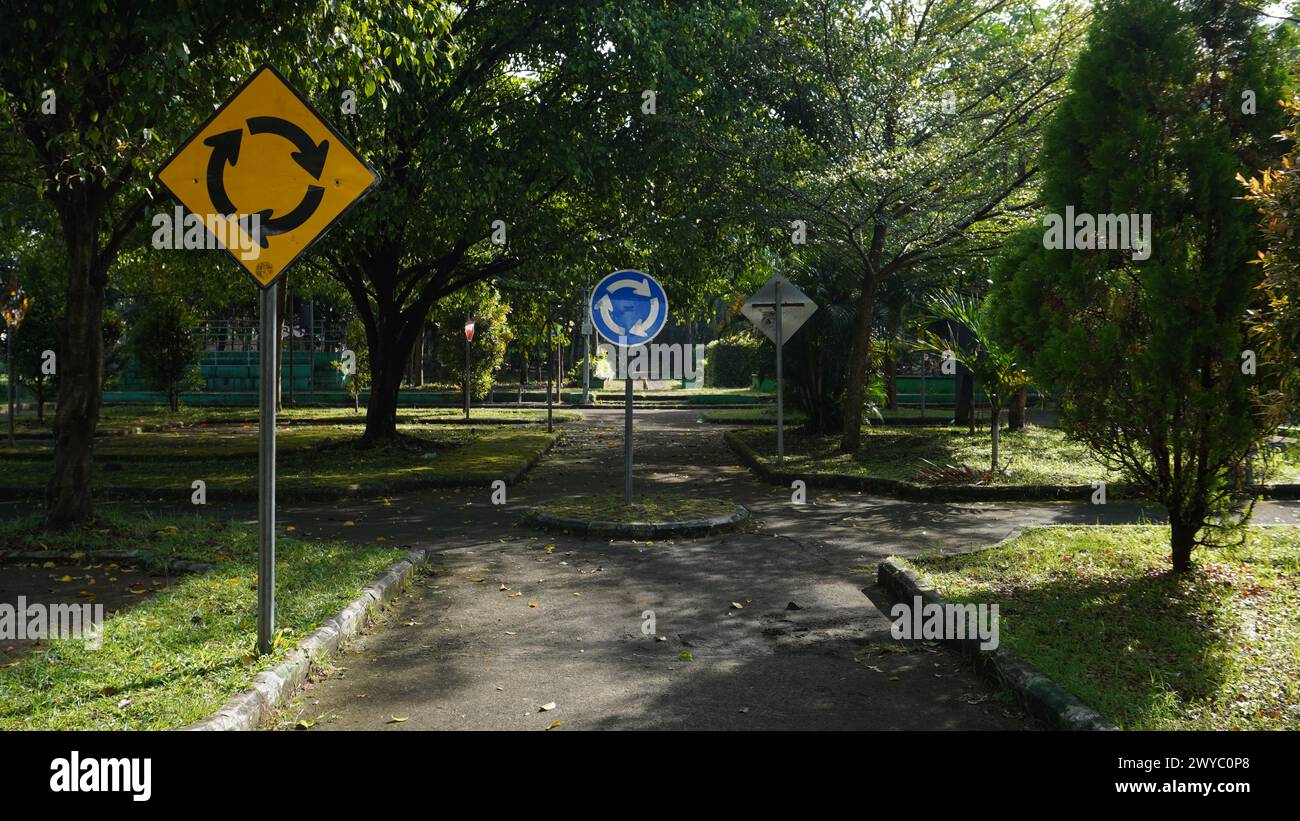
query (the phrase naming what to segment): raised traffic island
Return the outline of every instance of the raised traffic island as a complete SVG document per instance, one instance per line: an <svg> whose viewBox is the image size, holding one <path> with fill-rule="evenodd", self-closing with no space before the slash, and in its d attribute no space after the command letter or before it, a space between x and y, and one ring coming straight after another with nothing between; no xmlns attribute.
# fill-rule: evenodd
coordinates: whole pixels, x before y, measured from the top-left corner
<svg viewBox="0 0 1300 821"><path fill-rule="evenodd" d="M549 530L592 536L649 539L668 536L696 536L731 530L749 517L746 507L721 499L659 495L638 496L630 503L625 503L622 495L610 495L565 497L549 500L532 508L525 517L525 522Z"/></svg>

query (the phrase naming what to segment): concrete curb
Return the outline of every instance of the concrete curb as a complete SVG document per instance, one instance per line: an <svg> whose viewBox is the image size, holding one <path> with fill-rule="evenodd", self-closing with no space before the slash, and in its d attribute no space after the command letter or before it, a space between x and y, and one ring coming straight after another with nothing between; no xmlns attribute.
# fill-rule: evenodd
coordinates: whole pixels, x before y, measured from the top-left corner
<svg viewBox="0 0 1300 821"><path fill-rule="evenodd" d="M798 473L773 469L733 431L727 430L722 436L743 464L765 481L788 486L793 481L802 480L811 485L891 496L910 501L925 502L990 501L1088 501L1094 491L1090 485L1028 485L1024 486L942 485L928 486L905 481L873 477L855 477L838 474ZM1122 484L1107 484L1107 496L1114 499L1129 498Z"/></svg>
<svg viewBox="0 0 1300 821"><path fill-rule="evenodd" d="M579 535L619 538L651 539L663 537L708 535L732 529L750 516L749 510L742 505L735 505L731 513L710 517L664 522L616 522L584 519L554 515L532 508L525 514L524 521L546 529L563 531Z"/></svg>
<svg viewBox="0 0 1300 821"><path fill-rule="evenodd" d="M196 731L252 730L299 689L311 671L324 659L336 653L341 645L356 636L358 632L372 621L376 611L395 597L408 583L413 572L427 563L429 551L422 548L409 551L405 557L380 574L345 608L300 642L278 666L258 674L250 688L232 697L216 713L185 728Z"/></svg>
<svg viewBox="0 0 1300 821"><path fill-rule="evenodd" d="M1021 705L1037 720L1052 729L1076 731L1119 730L1094 710L1018 656L1002 647L992 650L981 650L978 639L954 639L945 643L957 645L964 656L972 660L980 671L1011 691ZM919 596L924 604L943 604L944 600L934 587L891 557L878 565L878 583L896 600L909 604Z"/></svg>

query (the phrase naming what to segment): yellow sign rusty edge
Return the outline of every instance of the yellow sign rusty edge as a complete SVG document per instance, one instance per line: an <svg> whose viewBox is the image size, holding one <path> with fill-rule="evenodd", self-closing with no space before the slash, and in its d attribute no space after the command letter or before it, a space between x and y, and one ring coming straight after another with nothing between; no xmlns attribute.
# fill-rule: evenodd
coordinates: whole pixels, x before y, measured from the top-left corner
<svg viewBox="0 0 1300 821"><path fill-rule="evenodd" d="M164 164L156 178L193 214L204 221L208 234L215 222L232 212L236 219L226 222L225 230L238 231L244 251L225 243L226 249L261 288L270 286L368 192L381 182L379 175L356 151L271 65L262 65ZM259 214L265 245L249 234L249 224L238 219ZM235 207L224 214L214 199Z"/></svg>

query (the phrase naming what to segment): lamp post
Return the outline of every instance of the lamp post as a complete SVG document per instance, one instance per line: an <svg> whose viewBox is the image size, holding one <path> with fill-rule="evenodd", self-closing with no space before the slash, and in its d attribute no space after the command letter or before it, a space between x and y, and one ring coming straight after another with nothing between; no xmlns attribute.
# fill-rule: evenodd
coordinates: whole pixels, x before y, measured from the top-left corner
<svg viewBox="0 0 1300 821"><path fill-rule="evenodd" d="M475 319L471 316L465 321L464 330L466 341L464 414L467 421L470 417L471 400L472 360L472 349L471 345L475 330Z"/></svg>
<svg viewBox="0 0 1300 821"><path fill-rule="evenodd" d="M0 303L0 311L3 315L6 330L8 401L8 443L11 448L15 445L15 422L16 382L13 365L13 336L24 318L30 305L30 299L24 290L15 282L5 286L3 290L3 299Z"/></svg>

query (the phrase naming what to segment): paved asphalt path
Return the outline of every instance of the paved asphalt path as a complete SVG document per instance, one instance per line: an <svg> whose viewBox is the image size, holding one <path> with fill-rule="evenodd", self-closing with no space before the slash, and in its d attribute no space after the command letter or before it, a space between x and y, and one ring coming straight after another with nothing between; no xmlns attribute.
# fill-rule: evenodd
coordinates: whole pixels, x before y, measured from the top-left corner
<svg viewBox="0 0 1300 821"><path fill-rule="evenodd" d="M1132 505L976 503L923 504L809 487L808 505L792 505L789 490L757 482L726 447L718 427L699 423L696 410L645 410L637 414L637 490L720 497L748 505L754 517L741 532L706 538L649 542L562 537L517 524L527 506L557 495L620 492L622 411L593 410L565 428L564 440L510 495L506 507L492 506L489 489L426 492L354 508L289 507L281 517L305 534L431 546L438 551L431 576L422 576L384 621L344 651L331 675L307 688L281 718L285 728L307 719L313 729L544 729L558 721L557 729L1014 729L1028 726L1024 717L947 651L920 643L901 645L889 637L888 600L875 584L875 563L888 555L911 555L923 549L965 550L991 544L1030 524L1138 521L1159 516ZM1271 504L1260 511L1260 519L1296 520L1296 508Z"/></svg>
<svg viewBox="0 0 1300 821"><path fill-rule="evenodd" d="M432 575L420 577L379 625L350 645L327 678L308 687L283 715L281 727L309 720L313 731L329 729L544 729L662 728L703 729L1003 729L1029 726L1022 715L958 661L956 654L920 643L901 645L889 636L889 601L874 583L876 562L889 555L912 555L922 550L967 550L992 544L1031 524L1159 521L1160 513L1131 504L917 503L809 486L807 505L792 505L789 489L757 482L724 444L720 427L702 424L694 410L641 410L636 415L637 492L666 491L727 498L747 505L754 515L744 530L715 537L648 542L553 536L517 524L527 506L555 496L621 491L622 412L611 409L584 411L584 421L563 425L564 439L500 507L490 504L490 489L436 490L330 505L284 505L279 520L300 534L435 549ZM1300 505L1270 502L1256 508L1258 523L1300 522ZM255 522L252 505L209 505L211 513ZM26 511L0 504L0 516Z"/></svg>

